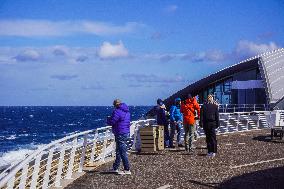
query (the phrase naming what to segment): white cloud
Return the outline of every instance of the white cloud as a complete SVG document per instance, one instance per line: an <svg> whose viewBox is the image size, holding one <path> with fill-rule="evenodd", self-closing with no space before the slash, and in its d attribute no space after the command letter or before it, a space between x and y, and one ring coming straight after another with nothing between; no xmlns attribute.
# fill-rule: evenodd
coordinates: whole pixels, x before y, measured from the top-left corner
<svg viewBox="0 0 284 189"><path fill-rule="evenodd" d="M121 34L135 32L145 26L139 23L133 22L128 22L123 25L116 25L108 23L102 22L98 22L85 20L71 21L60 21L38 20L21 19L19 20L0 20L0 36L9 36L32 37L38 37L45 36L43 37L54 36L62 36L78 34L89 34L101 36Z"/></svg>
<svg viewBox="0 0 284 189"><path fill-rule="evenodd" d="M131 81L132 82L147 83L171 83L186 82L186 81L183 77L179 75L175 75L174 77L168 77L160 76L153 74L143 74L130 73L126 74L122 74L121 77L125 80Z"/></svg>
<svg viewBox="0 0 284 189"><path fill-rule="evenodd" d="M53 54L57 56L64 56L68 55L68 48L64 46L55 46L53 50Z"/></svg>
<svg viewBox="0 0 284 189"><path fill-rule="evenodd" d="M169 13L175 12L178 8L178 6L176 5L170 5L166 7L165 6L164 11L165 11Z"/></svg>
<svg viewBox="0 0 284 189"><path fill-rule="evenodd" d="M273 42L271 42L267 44L258 44L254 42L245 40L240 40L242 41L239 41L233 53L233 55L238 57L241 58L247 58L255 56L259 54L261 54L267 52L272 51L276 49L281 48Z"/></svg>
<svg viewBox="0 0 284 189"><path fill-rule="evenodd" d="M39 60L40 56L40 55L37 51L33 50L24 50L26 51L22 52L14 57L15 60L16 58L16 61L21 62L31 61L35 61Z"/></svg>
<svg viewBox="0 0 284 189"><path fill-rule="evenodd" d="M120 58L127 57L129 55L128 51L124 46L124 45L120 40L118 44L112 44L108 42L104 42L100 48L99 48L98 52L98 56L102 59L107 59Z"/></svg>

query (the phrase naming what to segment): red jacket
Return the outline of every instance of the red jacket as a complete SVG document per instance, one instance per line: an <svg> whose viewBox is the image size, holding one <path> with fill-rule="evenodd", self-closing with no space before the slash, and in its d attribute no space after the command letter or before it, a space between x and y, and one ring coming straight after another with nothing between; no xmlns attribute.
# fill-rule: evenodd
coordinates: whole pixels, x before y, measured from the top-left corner
<svg viewBox="0 0 284 189"><path fill-rule="evenodd" d="M195 112L196 110L199 118L200 116L200 109L199 105L194 97L192 100L188 99L186 99L185 103L182 103L181 107L181 111L183 114L183 123L185 124L189 124L194 125L195 121Z"/></svg>

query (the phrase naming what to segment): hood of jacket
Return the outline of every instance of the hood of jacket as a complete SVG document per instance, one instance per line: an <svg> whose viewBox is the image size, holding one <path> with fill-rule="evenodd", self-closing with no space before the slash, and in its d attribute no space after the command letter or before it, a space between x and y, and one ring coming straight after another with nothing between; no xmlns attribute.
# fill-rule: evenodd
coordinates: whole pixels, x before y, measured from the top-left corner
<svg viewBox="0 0 284 189"><path fill-rule="evenodd" d="M129 108L125 103L121 103L118 108L119 109L125 112L129 112Z"/></svg>

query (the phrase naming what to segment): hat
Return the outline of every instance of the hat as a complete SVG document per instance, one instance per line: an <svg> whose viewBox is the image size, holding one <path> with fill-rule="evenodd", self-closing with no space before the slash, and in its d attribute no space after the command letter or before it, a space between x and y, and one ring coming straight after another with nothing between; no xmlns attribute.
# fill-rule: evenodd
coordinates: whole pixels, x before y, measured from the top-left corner
<svg viewBox="0 0 284 189"><path fill-rule="evenodd" d="M158 100L157 98L157 104L162 105L163 104L163 100L159 98Z"/></svg>
<svg viewBox="0 0 284 189"><path fill-rule="evenodd" d="M192 98L192 96L190 92L187 97L190 98Z"/></svg>
<svg viewBox="0 0 284 189"><path fill-rule="evenodd" d="M113 105L116 106L120 104L121 104L121 100L120 99L116 99L113 101Z"/></svg>
<svg viewBox="0 0 284 189"><path fill-rule="evenodd" d="M180 99L179 97L174 100L176 101L181 101L181 97Z"/></svg>

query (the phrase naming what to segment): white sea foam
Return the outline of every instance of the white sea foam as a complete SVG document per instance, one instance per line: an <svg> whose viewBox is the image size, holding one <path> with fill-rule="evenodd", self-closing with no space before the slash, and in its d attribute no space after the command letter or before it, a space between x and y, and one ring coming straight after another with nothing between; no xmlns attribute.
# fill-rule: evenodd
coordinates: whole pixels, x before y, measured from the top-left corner
<svg viewBox="0 0 284 189"><path fill-rule="evenodd" d="M25 136L29 136L29 134L19 134L18 136L22 137Z"/></svg>
<svg viewBox="0 0 284 189"><path fill-rule="evenodd" d="M15 150L9 151L5 153L1 154L0 159L0 167L3 167L7 165L14 164L15 164L22 160L27 156L39 148L40 148L44 146L44 144L35 145L33 144L28 145L30 146L24 145L24 147L19 149L20 150Z"/></svg>
<svg viewBox="0 0 284 189"><path fill-rule="evenodd" d="M13 140L17 138L16 135L11 135L5 139L9 140Z"/></svg>

